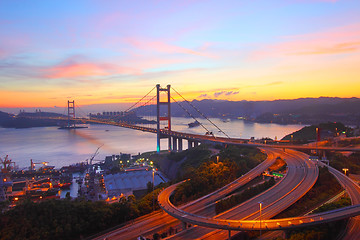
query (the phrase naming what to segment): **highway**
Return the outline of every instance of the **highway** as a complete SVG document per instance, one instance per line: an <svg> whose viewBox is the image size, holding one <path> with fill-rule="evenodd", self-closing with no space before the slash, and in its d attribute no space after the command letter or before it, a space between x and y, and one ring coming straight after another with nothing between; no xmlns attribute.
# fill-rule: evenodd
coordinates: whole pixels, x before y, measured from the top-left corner
<svg viewBox="0 0 360 240"><path fill-rule="evenodd" d="M342 173L335 169L329 166L328 168L330 172L331 173L336 177L339 182L346 191L351 199L352 205L356 205L360 204L360 186ZM360 216L355 216L357 217L350 218L347 227L343 240L347 240L360 239ZM324 163L320 162L318 164L323 166L327 166Z"/></svg>
<svg viewBox="0 0 360 240"><path fill-rule="evenodd" d="M219 224L224 223L220 228L233 230L248 229L255 230L260 228L260 221L255 220L259 218L258 202L262 201L264 206L262 210L262 228L273 229L282 229L311 225L317 223L330 221L359 214L360 210L360 206L356 205L348 209L343 209L330 212L319 215L310 215L306 217L269 220L265 220L287 208L286 204L291 205L290 201L295 201L307 192L303 189L307 184L309 189L313 186L306 181L307 177L303 177L301 181L304 184L297 184L297 190L284 190L285 194L280 192L271 197L281 196L279 200L271 205L270 194L265 200L256 199L253 211L245 205L250 203L244 203L231 210L218 216L222 218L226 217L231 220L218 219L210 217L197 216L193 214L205 209L207 205L221 198L238 187L249 181L260 173L266 168L265 163L269 164L281 151L272 149L273 150L264 150L269 154L267 160L237 180L217 191L190 203L178 209L174 207L172 215L180 210L181 217L185 215L186 221L194 224L198 224L197 220L193 221L188 219L200 217L203 220L215 220L214 228L219 228ZM141 234L145 235L151 232L163 231L170 226L178 223L171 217L164 213L157 213L152 216L146 217L122 228L102 236L97 239L102 239L106 237L109 239L134 239ZM227 238L229 232L220 230L210 230L207 228L194 227L170 237L172 239L192 239L196 238L209 239L222 239ZM304 169L309 169L313 176L317 167L312 166L310 161L303 161L308 158L303 156L302 164L289 162L290 158L286 159L289 165L288 173L284 180L263 194L267 194L272 191L276 192L275 187L282 188L281 184L289 185L290 182L296 182L293 177L287 176L301 175L306 176L310 172ZM351 225L349 222L349 232L357 233L350 229L357 230L357 225ZM194 235L197 231L192 229L201 229L199 233ZM288 149L286 154L292 154ZM359 194L353 193L356 198ZM293 174L295 169L298 174ZM346 239L357 239L352 237ZM163 202L159 197L159 202ZM267 198L269 199L267 204L266 202ZM240 221L235 219L243 219ZM240 209L247 209L245 211ZM249 220L254 219L255 221Z"/></svg>
<svg viewBox="0 0 360 240"><path fill-rule="evenodd" d="M140 235L148 236L161 230L163 231L167 229L171 226L176 226L182 223L164 212L158 212L155 214L151 214L141 218L135 219L134 221L123 227L110 232L94 239L103 240L104 238L111 239L136 239ZM275 162L277 155L279 157L278 150L275 151L271 149L263 149L261 150L267 154L266 160L261 163L247 173L242 176L231 183L221 188L220 189L205 196L180 207L180 209L194 213L201 212L210 204L222 198L236 189L246 184L259 175Z"/></svg>
<svg viewBox="0 0 360 240"><path fill-rule="evenodd" d="M161 207L167 212L180 220L189 222L193 224L219 229L219 228L227 230L261 230L259 229L268 230L281 230L314 225L342 219L359 215L360 213L360 205L354 205L347 207L317 214L314 214L302 217L296 217L280 219L264 220L262 219L261 224L259 220L239 220L219 219L200 216L180 210L173 206L169 200L169 197L176 188L172 186L163 191L159 196L159 200L161 203ZM181 239L189 239L183 236L180 236ZM347 181L345 177L341 179ZM191 238L195 238L198 236L194 236ZM233 210L229 211L233 213ZM357 239L356 237L351 239Z"/></svg>
<svg viewBox="0 0 360 240"><path fill-rule="evenodd" d="M346 176L341 172L321 162L316 163L319 165L328 167L330 173L331 173L336 177L338 181L347 192L349 196L351 199L352 205L355 205L360 204L360 189L359 185ZM342 238L343 240L347 240L360 239L360 216L351 217L347 225L346 231L344 233ZM278 236L278 234L276 235L270 235L266 237L274 237Z"/></svg>
<svg viewBox="0 0 360 240"><path fill-rule="evenodd" d="M307 160L308 156L300 152L290 151L285 152L272 149L288 163L288 172L282 181L273 187L249 200L229 210L214 217L214 219L250 220L259 218L259 202L262 202L262 219L269 219L284 210L304 195L316 182L318 175L318 168L311 162ZM228 235L228 231L214 230L208 228L194 227L168 238L171 239L189 239L193 238L206 239L225 239ZM204 216L208 217L209 213Z"/></svg>

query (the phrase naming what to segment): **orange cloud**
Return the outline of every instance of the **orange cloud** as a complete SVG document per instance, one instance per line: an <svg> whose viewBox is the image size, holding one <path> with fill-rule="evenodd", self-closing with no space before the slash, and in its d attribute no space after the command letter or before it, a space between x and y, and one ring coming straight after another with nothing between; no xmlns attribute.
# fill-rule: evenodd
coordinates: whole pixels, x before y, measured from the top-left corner
<svg viewBox="0 0 360 240"><path fill-rule="evenodd" d="M341 43L329 46L321 47L319 46L312 49L310 49L307 51L299 52L293 54L295 55L299 55L326 54L337 54L354 52L358 51L360 48L360 42L351 42L347 43Z"/></svg>
<svg viewBox="0 0 360 240"><path fill-rule="evenodd" d="M33 106L40 107L59 105L64 105L64 100L60 101L55 99L50 99L52 93L49 92L45 93L36 92L30 91L25 92L23 91L0 91L0 107L6 108L17 107L35 107Z"/></svg>

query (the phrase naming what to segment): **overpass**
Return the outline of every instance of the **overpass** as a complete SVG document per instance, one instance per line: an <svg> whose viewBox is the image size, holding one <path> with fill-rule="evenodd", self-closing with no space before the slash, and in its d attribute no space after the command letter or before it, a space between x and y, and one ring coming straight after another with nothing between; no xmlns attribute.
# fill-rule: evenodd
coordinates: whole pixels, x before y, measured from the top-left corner
<svg viewBox="0 0 360 240"><path fill-rule="evenodd" d="M209 194L180 207L181 210L204 216L213 216L213 203L225 197L236 189L248 183L259 175L275 162L278 155L287 160L289 168L289 173L270 189L234 209L225 215L221 215L221 218L229 218L234 219L246 217L251 219L257 216L259 208L258 201L262 201L268 206L263 208L262 216L269 218L275 215L292 204L312 187L317 178L317 169L307 160L308 156L304 153L288 151L284 152L281 150L267 148L261 150L267 154L267 159L245 174L227 185ZM151 236L155 232L159 232L170 226L174 228L181 227L181 222L162 211L144 220L140 220L135 223L111 232L96 239L136 239L138 235ZM211 228L193 227L172 236L176 239L197 239L213 230ZM221 239L224 237L220 237L216 239Z"/></svg>
<svg viewBox="0 0 360 240"><path fill-rule="evenodd" d="M310 226L343 219L360 215L360 204L350 206L317 214L313 214L301 217L284 218L280 219L261 220L260 218L256 220L240 220L218 219L193 214L182 210L174 206L170 201L170 197L174 192L177 186L183 182L180 182L167 188L160 193L158 197L158 201L161 208L170 215L184 222L209 228L240 231L257 230L284 230Z"/></svg>

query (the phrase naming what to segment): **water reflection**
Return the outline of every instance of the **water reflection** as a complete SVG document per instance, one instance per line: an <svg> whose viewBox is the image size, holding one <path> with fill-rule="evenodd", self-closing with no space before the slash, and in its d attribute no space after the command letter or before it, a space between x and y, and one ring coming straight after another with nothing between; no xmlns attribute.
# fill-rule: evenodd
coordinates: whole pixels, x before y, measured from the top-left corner
<svg viewBox="0 0 360 240"><path fill-rule="evenodd" d="M21 168L30 167L30 159L34 159L38 161L46 161L58 168L62 166L84 161L90 157L96 150L102 144L99 155L95 158L102 160L108 155L124 153L136 154L140 152L151 151L156 151L156 134L139 131L107 125L88 125L88 128L72 130L60 130L56 127L26 128L28 129L10 129L0 128L0 155L4 155L8 154ZM228 122L224 122L220 119L210 119L231 137L242 138L256 137L255 138L267 137L280 139L287 134L300 129L303 125L288 125L268 124L250 123L239 120L232 120ZM172 130L181 131L198 134L205 134L206 130L201 127L189 128L187 124L194 119L177 117L172 119ZM212 126L203 119L198 120L203 123L205 127L218 136L222 136L215 127ZM162 148L165 149L167 145L167 139L161 140Z"/></svg>

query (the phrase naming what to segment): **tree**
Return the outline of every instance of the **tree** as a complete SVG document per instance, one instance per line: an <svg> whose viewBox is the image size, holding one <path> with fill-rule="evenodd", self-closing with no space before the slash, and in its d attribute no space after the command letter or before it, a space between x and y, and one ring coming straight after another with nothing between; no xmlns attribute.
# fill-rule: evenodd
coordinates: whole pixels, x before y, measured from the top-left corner
<svg viewBox="0 0 360 240"><path fill-rule="evenodd" d="M153 183L149 181L147 184L147 193L149 193L153 191Z"/></svg>
<svg viewBox="0 0 360 240"><path fill-rule="evenodd" d="M160 238L160 234L158 233L154 233L153 236L153 240L159 240Z"/></svg>
<svg viewBox="0 0 360 240"><path fill-rule="evenodd" d="M66 200L71 200L71 197L70 192L67 192L65 196Z"/></svg>

